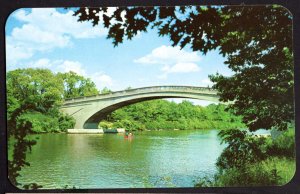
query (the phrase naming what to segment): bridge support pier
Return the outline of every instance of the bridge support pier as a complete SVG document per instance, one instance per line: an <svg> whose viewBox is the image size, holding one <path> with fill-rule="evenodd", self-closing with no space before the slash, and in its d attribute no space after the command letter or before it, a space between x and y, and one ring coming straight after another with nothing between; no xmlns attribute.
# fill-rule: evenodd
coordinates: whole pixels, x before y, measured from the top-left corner
<svg viewBox="0 0 300 194"><path fill-rule="evenodd" d="M67 132L71 134L102 134L104 133L103 129L68 129Z"/></svg>

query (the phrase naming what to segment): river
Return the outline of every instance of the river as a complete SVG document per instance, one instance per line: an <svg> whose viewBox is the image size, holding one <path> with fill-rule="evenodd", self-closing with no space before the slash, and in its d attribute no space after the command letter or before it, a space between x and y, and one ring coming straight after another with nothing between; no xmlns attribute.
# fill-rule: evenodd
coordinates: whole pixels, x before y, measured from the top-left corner
<svg viewBox="0 0 300 194"><path fill-rule="evenodd" d="M67 184L69 188L75 187L84 189L99 188L153 188L180 187L193 187L196 181L205 176L211 176L216 172L215 163L217 158L221 153L224 148L217 136L218 130L187 130L183 131L148 131L135 133L132 140L124 139L123 134L47 134L35 135L34 138L38 138L37 144L33 146L32 152L27 154L27 160L31 166L22 168L21 175L17 180L23 184L34 183L42 185L44 189L58 189L66 187Z"/></svg>

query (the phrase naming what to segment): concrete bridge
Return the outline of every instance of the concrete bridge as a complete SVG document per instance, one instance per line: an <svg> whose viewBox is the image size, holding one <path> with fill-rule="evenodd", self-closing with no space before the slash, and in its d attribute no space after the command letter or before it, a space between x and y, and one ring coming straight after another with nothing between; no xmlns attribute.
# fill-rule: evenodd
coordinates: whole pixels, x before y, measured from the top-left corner
<svg viewBox="0 0 300 194"><path fill-rule="evenodd" d="M72 99L66 99L63 105L60 110L74 117L76 122L74 129L98 129L98 123L103 119L110 113L122 107L139 102L156 99L169 98L188 98L193 99L206 100L214 102L219 102L219 98L216 90L210 88L202 87L180 86L155 86L151 87L147 87L134 89L130 89L122 91L112 92L108 94L102 94L91 96L74 98Z"/></svg>

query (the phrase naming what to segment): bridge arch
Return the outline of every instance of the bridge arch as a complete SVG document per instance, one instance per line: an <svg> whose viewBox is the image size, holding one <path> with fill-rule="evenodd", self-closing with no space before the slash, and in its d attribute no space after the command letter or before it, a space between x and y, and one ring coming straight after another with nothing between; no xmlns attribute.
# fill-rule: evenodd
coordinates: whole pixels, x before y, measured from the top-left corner
<svg viewBox="0 0 300 194"><path fill-rule="evenodd" d="M67 99L64 104L61 108L61 111L70 115L74 117L76 122L74 129L79 129L83 128L88 129L94 129L98 127L98 123L103 119L110 113L118 109L128 105L149 100L157 99L170 98L186 98L202 100L206 100L214 102L219 102L219 98L217 94L217 91L210 88L201 87L181 86L156 86L154 87L147 87L127 90L115 92L108 94L91 96L87 97L83 97L71 99Z"/></svg>

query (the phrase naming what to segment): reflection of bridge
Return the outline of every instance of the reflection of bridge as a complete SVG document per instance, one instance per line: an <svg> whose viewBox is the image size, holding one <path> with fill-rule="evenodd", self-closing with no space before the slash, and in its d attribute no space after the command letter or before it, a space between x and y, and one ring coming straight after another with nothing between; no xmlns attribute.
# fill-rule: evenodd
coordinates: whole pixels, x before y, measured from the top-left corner
<svg viewBox="0 0 300 194"><path fill-rule="evenodd" d="M155 86L153 87L147 87L134 89L130 89L122 91L112 92L108 94L101 94L92 96L75 98L66 100L61 108L61 111L70 115L74 117L76 121L75 128L77 129L84 128L88 129L92 129L98 128L98 123L110 113L115 110L127 105L148 100L166 98L189 98L193 99L206 100L214 102L218 102L217 91L213 89L204 87L178 86Z"/></svg>

